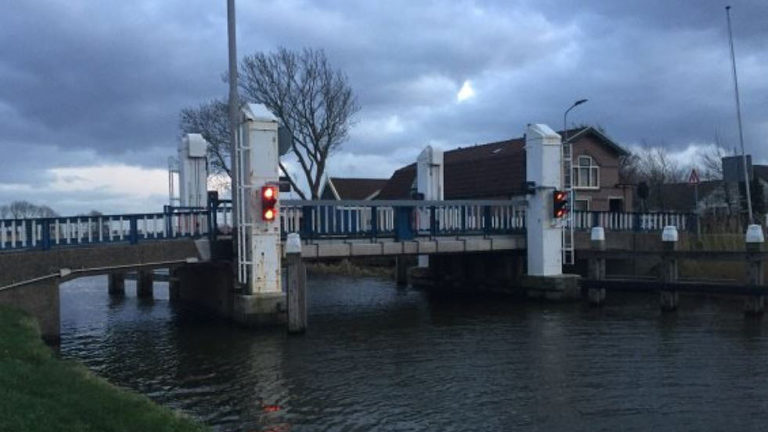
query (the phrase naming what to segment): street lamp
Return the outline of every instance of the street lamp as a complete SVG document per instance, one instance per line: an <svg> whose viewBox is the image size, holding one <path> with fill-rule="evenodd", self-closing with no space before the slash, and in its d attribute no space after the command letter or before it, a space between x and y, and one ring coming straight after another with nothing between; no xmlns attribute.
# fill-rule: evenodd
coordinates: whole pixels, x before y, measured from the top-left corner
<svg viewBox="0 0 768 432"><path fill-rule="evenodd" d="M571 206L575 206L575 193L573 187L572 170L572 149L568 139L567 120L567 116L570 111L576 107L588 101L586 98L575 101L564 113L563 118L563 139L561 147L562 178L564 188L569 195L569 201ZM567 233L563 230L562 237L562 263L575 264L574 249L573 212L569 211L567 214L566 226L568 227Z"/></svg>
<svg viewBox="0 0 768 432"><path fill-rule="evenodd" d="M578 106L588 101L588 99L584 98L586 99L582 99L578 100L571 105L564 113L563 118L564 119L563 124L563 128L564 136L563 143L567 143L568 141L567 118L568 113L573 109Z"/></svg>

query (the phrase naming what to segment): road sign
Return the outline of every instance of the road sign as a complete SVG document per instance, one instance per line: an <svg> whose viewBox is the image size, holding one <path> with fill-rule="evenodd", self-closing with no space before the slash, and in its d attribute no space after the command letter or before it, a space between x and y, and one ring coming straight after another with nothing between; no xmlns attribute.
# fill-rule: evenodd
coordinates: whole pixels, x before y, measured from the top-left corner
<svg viewBox="0 0 768 432"><path fill-rule="evenodd" d="M695 169L692 169L690 174L689 176L688 183L691 185L695 185L700 183L700 180L698 175Z"/></svg>

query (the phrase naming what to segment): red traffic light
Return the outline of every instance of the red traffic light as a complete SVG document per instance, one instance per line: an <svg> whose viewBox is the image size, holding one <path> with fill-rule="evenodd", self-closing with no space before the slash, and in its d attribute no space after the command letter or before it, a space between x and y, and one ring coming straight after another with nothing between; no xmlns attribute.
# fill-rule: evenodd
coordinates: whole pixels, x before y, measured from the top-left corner
<svg viewBox="0 0 768 432"><path fill-rule="evenodd" d="M277 208L278 190L276 185L266 185L261 188L262 219L265 221L270 222L275 220L277 215Z"/></svg>
<svg viewBox="0 0 768 432"><path fill-rule="evenodd" d="M567 215L569 209L568 194L566 191L556 190L553 193L553 214L552 214L554 218L561 218Z"/></svg>

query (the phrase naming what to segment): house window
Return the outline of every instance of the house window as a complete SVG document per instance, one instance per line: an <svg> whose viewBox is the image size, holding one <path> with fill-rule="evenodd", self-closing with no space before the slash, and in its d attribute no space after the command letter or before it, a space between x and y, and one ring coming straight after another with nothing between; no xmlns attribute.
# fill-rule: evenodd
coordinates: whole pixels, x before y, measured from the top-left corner
<svg viewBox="0 0 768 432"><path fill-rule="evenodd" d="M599 189L599 167L590 156L579 156L578 158L577 165L573 169L573 182L574 188L583 189Z"/></svg>
<svg viewBox="0 0 768 432"><path fill-rule="evenodd" d="M576 199L574 202L574 211L589 211L589 200L585 199Z"/></svg>

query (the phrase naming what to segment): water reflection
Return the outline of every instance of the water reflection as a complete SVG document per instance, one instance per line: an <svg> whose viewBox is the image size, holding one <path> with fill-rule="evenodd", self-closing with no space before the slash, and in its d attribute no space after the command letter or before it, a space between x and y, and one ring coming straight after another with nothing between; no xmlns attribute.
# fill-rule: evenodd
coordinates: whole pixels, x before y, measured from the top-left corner
<svg viewBox="0 0 768 432"><path fill-rule="evenodd" d="M398 289L387 280L326 277L311 278L309 329L303 337L288 337L283 330L257 331L245 330L217 320L187 313L168 304L165 284L156 284L154 301L138 300L129 281L126 298L109 298L104 277L78 280L62 286L62 355L78 359L117 384L136 389L159 402L185 411L220 430L441 430L590 430L761 429L768 389L760 380L768 373L768 345L762 320L744 319L740 303L684 298L678 314L660 314L656 297L639 295L613 296L605 308L597 309L580 304L560 305L495 298L433 298L420 291Z"/></svg>

